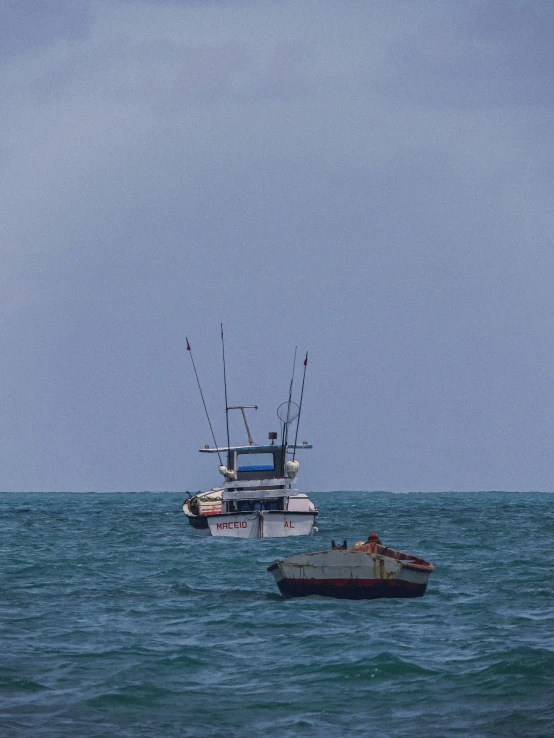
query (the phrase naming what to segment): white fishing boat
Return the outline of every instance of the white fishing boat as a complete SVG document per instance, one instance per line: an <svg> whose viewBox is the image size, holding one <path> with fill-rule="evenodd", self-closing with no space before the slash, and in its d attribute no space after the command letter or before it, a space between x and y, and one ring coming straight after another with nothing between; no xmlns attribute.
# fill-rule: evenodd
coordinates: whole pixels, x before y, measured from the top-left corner
<svg viewBox="0 0 554 738"><path fill-rule="evenodd" d="M302 493L294 486L298 469L298 461L285 458L297 450L313 448L310 444L304 443L298 446L274 445L258 446L254 445L199 449L203 453L223 453L227 455L227 465L219 468L225 479L223 486L193 495L183 503L183 510L194 532L204 535L252 538L310 535L314 532L317 508L307 495Z"/></svg>
<svg viewBox="0 0 554 738"><path fill-rule="evenodd" d="M200 535L245 538L283 537L309 535L316 531L315 522L318 510L307 494L300 492L296 486L299 464L295 457L298 451L313 448L308 442L297 443L307 358L306 353L300 405L292 401L292 379L289 392L289 399L278 408L278 416L281 421L281 438L279 443L277 431L269 433L269 444L259 445L253 441L244 410L258 406L228 406L225 380L227 435L229 440L229 410L241 410L248 439L248 445L229 445L220 447L216 444L193 359L193 365L215 445L200 449L201 453L218 455L219 470L224 480L222 485L190 496L183 504L183 511L193 531ZM296 419L296 437L294 443L288 443L289 430Z"/></svg>

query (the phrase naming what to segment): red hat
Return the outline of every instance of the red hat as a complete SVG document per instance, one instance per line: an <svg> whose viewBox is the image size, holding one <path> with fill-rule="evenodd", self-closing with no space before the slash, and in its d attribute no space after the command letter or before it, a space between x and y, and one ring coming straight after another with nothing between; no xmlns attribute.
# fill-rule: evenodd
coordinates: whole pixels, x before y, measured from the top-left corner
<svg viewBox="0 0 554 738"><path fill-rule="evenodd" d="M373 540L377 540L379 537L377 533L373 532L371 532L369 536L369 541Z"/></svg>

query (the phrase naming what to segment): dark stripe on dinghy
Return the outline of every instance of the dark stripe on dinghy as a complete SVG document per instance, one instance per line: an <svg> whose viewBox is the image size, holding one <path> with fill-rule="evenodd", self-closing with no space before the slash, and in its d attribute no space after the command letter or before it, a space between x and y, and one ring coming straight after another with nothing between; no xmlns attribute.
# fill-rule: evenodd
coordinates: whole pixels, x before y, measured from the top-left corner
<svg viewBox="0 0 554 738"><path fill-rule="evenodd" d="M284 596L295 597L317 595L348 599L404 598L412 598L424 596L428 582L422 584L395 580L365 579L298 579L298 580L284 579L277 582L280 591Z"/></svg>

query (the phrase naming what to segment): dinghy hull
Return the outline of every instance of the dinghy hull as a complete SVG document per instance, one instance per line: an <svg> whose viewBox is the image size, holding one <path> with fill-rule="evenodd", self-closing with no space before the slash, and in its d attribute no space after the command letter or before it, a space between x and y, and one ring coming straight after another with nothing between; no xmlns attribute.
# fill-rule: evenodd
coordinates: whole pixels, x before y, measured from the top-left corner
<svg viewBox="0 0 554 738"><path fill-rule="evenodd" d="M429 577L435 567L430 563L383 546L369 548L370 544L358 544L350 549L336 549L297 555L274 563L268 569L273 575L281 593L288 597L316 595L347 599L411 598L424 596Z"/></svg>

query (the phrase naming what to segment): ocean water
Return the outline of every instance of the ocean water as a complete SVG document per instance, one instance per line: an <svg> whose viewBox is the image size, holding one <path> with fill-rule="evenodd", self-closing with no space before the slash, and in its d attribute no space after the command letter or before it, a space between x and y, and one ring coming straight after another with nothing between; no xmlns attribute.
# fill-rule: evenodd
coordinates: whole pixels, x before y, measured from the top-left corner
<svg viewBox="0 0 554 738"><path fill-rule="evenodd" d="M378 734L380 738L469 736L533 738L554 736L554 494L477 492L411 494L341 492L312 494L320 510L316 537L248 541L193 537L181 510L183 494L0 494L0 736L5 737L124 737L347 736ZM375 530L387 544L430 560L436 565L424 598L409 600L343 601L318 597L283 599L266 567L276 559L298 552L328 548L332 538L356 542Z"/></svg>

